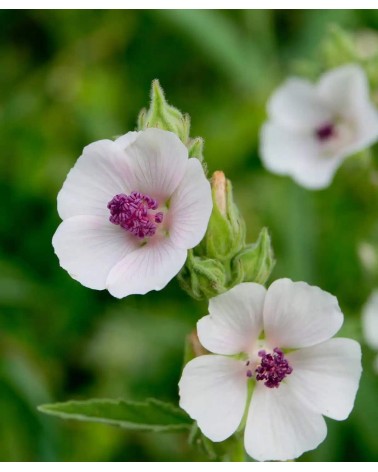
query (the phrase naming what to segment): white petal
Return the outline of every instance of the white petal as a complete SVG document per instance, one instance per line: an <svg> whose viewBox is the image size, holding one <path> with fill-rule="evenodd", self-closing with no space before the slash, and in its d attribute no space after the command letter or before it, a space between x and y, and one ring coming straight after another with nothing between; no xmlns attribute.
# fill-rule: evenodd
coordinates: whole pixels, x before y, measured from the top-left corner
<svg viewBox="0 0 378 472"><path fill-rule="evenodd" d="M356 113L356 133L355 142L351 146L351 148L347 150L349 154L355 153L368 147L375 143L378 139L378 112L376 108L373 104L369 103L361 104L359 109Z"/></svg>
<svg viewBox="0 0 378 472"><path fill-rule="evenodd" d="M231 355L243 352L248 353L252 348L262 330L262 317L264 301L266 291L263 286L255 283L243 283L234 287L227 292L209 300L209 314L198 321L197 326L198 336L201 343L207 350L220 354Z"/></svg>
<svg viewBox="0 0 378 472"><path fill-rule="evenodd" d="M313 133L309 133L292 131L272 122L268 122L261 128L260 152L263 163L266 168L271 171L278 174L291 176L296 182L306 188L313 189L319 189L327 187L331 182L336 171L344 157L339 155L329 156L323 156L321 148Z"/></svg>
<svg viewBox="0 0 378 472"><path fill-rule="evenodd" d="M246 406L247 396L247 382L243 363L234 359L221 356L207 355L195 358L186 365L179 383L180 405L197 423L203 434L213 441L223 441L234 433L240 424Z"/></svg>
<svg viewBox="0 0 378 472"><path fill-rule="evenodd" d="M71 277L87 287L100 290L105 288L106 279L112 267L128 253L135 249L135 238L118 226L114 225L104 218L96 216L74 216L63 221L58 228L53 238L52 244L63 268L68 271Z"/></svg>
<svg viewBox="0 0 378 472"><path fill-rule="evenodd" d="M314 449L325 439L327 430L324 418L320 415L308 409L295 398L285 384L281 384L278 388L269 388L259 383L254 390L248 415L245 433L245 449L250 456L259 461L276 460L284 461L297 458L306 451Z"/></svg>
<svg viewBox="0 0 378 472"><path fill-rule="evenodd" d="M84 148L82 156L80 156L75 165L70 171L62 188L58 195L58 211L61 218L63 219L78 215L95 215L109 217L109 211L107 207L108 202L117 194L122 193L130 193L128 181L130 171L127 165L127 159L120 146L109 140L103 140L92 143Z"/></svg>
<svg viewBox="0 0 378 472"><path fill-rule="evenodd" d="M321 99L327 102L332 109L335 115L344 120L352 127L353 135L351 141L342 151L344 155L350 155L372 145L378 138L378 111L371 101L369 95L369 84L364 70L356 64L351 64L337 68L323 75L318 85L318 94Z"/></svg>
<svg viewBox="0 0 378 472"><path fill-rule="evenodd" d="M138 136L141 132L129 132L119 137L114 141L124 152L128 146L133 143Z"/></svg>
<svg viewBox="0 0 378 472"><path fill-rule="evenodd" d="M328 122L331 117L330 111L317 96L316 87L306 80L298 78L290 78L280 87L276 91L271 98L268 104L268 111L271 118L276 122L291 130L312 131L323 124Z"/></svg>
<svg viewBox="0 0 378 472"><path fill-rule="evenodd" d="M332 337L340 328L343 322L343 315L340 310L336 297L318 288L303 282L294 282L288 279L281 279L274 282L269 288L265 299L264 312L264 329L267 340L272 347L287 348L296 348L310 346L324 341Z"/></svg>
<svg viewBox="0 0 378 472"><path fill-rule="evenodd" d="M354 116L355 109L359 107L359 104L369 102L369 89L366 75L361 67L355 64L350 64L333 69L322 75L317 86L317 94L320 99L324 101L336 116L342 116L346 118L350 118Z"/></svg>
<svg viewBox="0 0 378 472"><path fill-rule="evenodd" d="M177 274L184 264L187 256L187 251L174 247L168 239L161 239L157 235L144 245L126 256L115 265L109 274L106 283L106 287L112 295L118 298L122 298L132 294L144 294L152 290L160 290L165 287L170 280Z"/></svg>
<svg viewBox="0 0 378 472"><path fill-rule="evenodd" d="M188 160L188 153L187 149L177 136L173 133L159 129L154 128L150 128L138 134L137 138L132 144L127 147L126 151L131 169L132 179L132 190L144 193L155 199L162 205L167 202L180 183L184 175Z"/></svg>
<svg viewBox="0 0 378 472"><path fill-rule="evenodd" d="M187 249L192 248L198 244L202 239L206 231L212 208L211 186L205 176L202 166L198 159L190 158L187 164L185 174L178 187L172 196L168 218L169 231L172 242L178 247Z"/></svg>
<svg viewBox="0 0 378 472"><path fill-rule="evenodd" d="M368 300L363 309L362 314L362 325L364 337L368 345L373 349L378 349L378 291L374 291Z"/></svg>
<svg viewBox="0 0 378 472"><path fill-rule="evenodd" d="M287 377L286 381L292 391L299 396L301 401L316 412L338 420L343 420L347 418L353 407L356 394L362 370L361 363L361 346L355 341L350 339L336 338L314 346L298 350L287 355L289 363L294 371Z"/></svg>

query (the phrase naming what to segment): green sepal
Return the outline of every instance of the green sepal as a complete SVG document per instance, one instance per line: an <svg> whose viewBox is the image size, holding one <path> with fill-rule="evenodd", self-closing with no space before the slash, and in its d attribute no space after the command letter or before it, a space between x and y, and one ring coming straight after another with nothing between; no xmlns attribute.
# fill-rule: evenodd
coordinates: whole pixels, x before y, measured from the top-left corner
<svg viewBox="0 0 378 472"><path fill-rule="evenodd" d="M232 262L232 267L234 278L246 282L255 282L261 284L265 284L269 277L275 264L275 261L271 244L271 239L267 228L263 228L256 243L248 245L235 256Z"/></svg>
<svg viewBox="0 0 378 472"><path fill-rule="evenodd" d="M202 258L193 254L193 250L188 250L188 257L185 265L178 275L178 279L183 289L189 293L195 299L200 300L205 298L209 299L220 293L222 293L227 290L226 279L227 279L225 269L222 263L214 259Z"/></svg>
<svg viewBox="0 0 378 472"><path fill-rule="evenodd" d="M152 82L151 91L151 102L148 110L142 109L138 117L138 130L143 130L150 127L163 129L175 133L185 145L189 145L190 118L188 114L181 113L181 111L167 103L163 90L160 85L159 81L156 79Z"/></svg>

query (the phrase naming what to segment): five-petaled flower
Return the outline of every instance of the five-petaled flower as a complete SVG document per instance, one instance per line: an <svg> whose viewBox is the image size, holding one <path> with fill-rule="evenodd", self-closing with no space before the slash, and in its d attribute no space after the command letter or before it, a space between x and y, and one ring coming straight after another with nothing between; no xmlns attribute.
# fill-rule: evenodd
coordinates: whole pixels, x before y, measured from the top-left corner
<svg viewBox="0 0 378 472"><path fill-rule="evenodd" d="M144 294L152 290L160 290L177 274L184 264L187 256L187 250L197 245L205 234L212 207L211 189L198 158L188 158L188 150L174 133L151 128L140 132L130 132L114 141L108 140L97 141L87 146L69 174L58 196L58 213L63 220L53 238L53 245L62 267L68 271L72 277L87 287L95 289L108 289L111 294L119 298L132 294Z"/></svg>
<svg viewBox="0 0 378 472"><path fill-rule="evenodd" d="M210 300L209 313L197 323L198 338L204 347L215 354L203 355L192 360L185 366L180 383L180 405L196 421L203 434L215 442L225 440L243 425L242 419L246 413L244 444L248 454L258 460L290 460L316 447L326 438L326 424L323 415L339 420L345 419L352 409L361 373L361 347L356 341L342 338L329 339L341 328L343 317L336 298L325 291L302 282L293 282L288 279L279 279L266 290L263 286L253 283L240 284L229 291ZM253 390L251 399L248 393Z"/></svg>
<svg viewBox="0 0 378 472"><path fill-rule="evenodd" d="M378 112L370 100L368 81L362 68L356 65L346 65L325 73L316 84L300 78L290 78L274 93L268 104L269 121L262 126L260 149L262 160L266 168L275 173L290 176L299 184L310 189L319 189L327 187L331 182L336 171L345 158L370 146L378 139Z"/></svg>

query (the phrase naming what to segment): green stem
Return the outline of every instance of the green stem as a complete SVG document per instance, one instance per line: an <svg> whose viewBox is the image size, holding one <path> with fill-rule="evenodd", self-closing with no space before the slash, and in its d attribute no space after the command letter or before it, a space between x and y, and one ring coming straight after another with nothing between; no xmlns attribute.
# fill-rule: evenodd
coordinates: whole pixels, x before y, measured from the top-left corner
<svg viewBox="0 0 378 472"><path fill-rule="evenodd" d="M234 438L233 445L230 458L232 462L242 462L246 461L246 456L244 446L244 435L240 433L235 433Z"/></svg>

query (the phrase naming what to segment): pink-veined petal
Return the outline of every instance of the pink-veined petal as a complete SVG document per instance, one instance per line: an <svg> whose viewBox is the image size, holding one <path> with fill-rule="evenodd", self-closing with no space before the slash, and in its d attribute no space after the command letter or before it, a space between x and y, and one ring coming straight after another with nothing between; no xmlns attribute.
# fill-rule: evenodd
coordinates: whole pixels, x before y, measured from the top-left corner
<svg viewBox="0 0 378 472"><path fill-rule="evenodd" d="M287 358L293 370L292 374L286 380L291 389L310 409L337 420L342 420L347 418L353 407L362 370L361 363L361 347L355 340L340 338L335 338L315 346L304 348L288 354Z"/></svg>
<svg viewBox="0 0 378 472"><path fill-rule="evenodd" d="M223 441L234 433L240 424L246 406L247 396L247 382L243 363L234 359L213 355L204 355L194 359L185 366L179 385L180 405L197 423L203 434L214 442Z"/></svg>
<svg viewBox="0 0 378 472"><path fill-rule="evenodd" d="M113 266L136 248L135 238L118 226L112 224L104 218L96 216L74 216L63 221L54 235L52 243L61 265L72 277L86 287L100 290L105 289L106 281L108 275Z"/></svg>
<svg viewBox="0 0 378 472"><path fill-rule="evenodd" d="M278 460L285 461L297 458L306 451L314 449L326 438L327 429L323 416L308 409L292 395L288 386L283 383L277 388L269 388L258 382L253 393L247 419L245 434L245 448L248 454L253 458L260 461Z"/></svg>
<svg viewBox="0 0 378 472"><path fill-rule="evenodd" d="M192 158L188 161L184 177L172 196L168 215L169 221L168 221L170 237L175 246L187 249L192 248L198 244L202 239L206 231L212 208L212 200L210 184L206 178L201 164L198 159Z"/></svg>
<svg viewBox="0 0 378 472"><path fill-rule="evenodd" d="M172 245L168 238L160 238L156 236L133 252L128 254L115 265L109 274L106 283L106 287L112 295L118 298L122 298L132 294L144 294L152 290L160 290L165 287L170 280L177 274L184 264L187 256L187 251L183 249L179 249Z"/></svg>
<svg viewBox="0 0 378 472"><path fill-rule="evenodd" d="M109 213L107 206L108 202L117 194L122 193L130 193L131 190L129 184L130 171L127 164L126 156L120 147L114 142L110 140L102 140L93 143L85 147L82 154L68 174L63 186L58 195L58 211L61 218L64 219L74 216L81 215L94 215L108 217ZM127 133L132 135L130 140L135 137L134 133Z"/></svg>
<svg viewBox="0 0 378 472"><path fill-rule="evenodd" d="M146 194L155 199L163 206L168 201L178 186L184 176L188 160L188 152L186 147L174 133L155 128L149 128L138 134L137 139L127 147L126 152L128 159L128 163L131 169L131 180L132 190Z"/></svg>
<svg viewBox="0 0 378 472"><path fill-rule="evenodd" d="M340 309L336 298L327 292L303 282L294 282L288 279L279 279L270 286L265 297L264 312L264 329L266 338L271 347L288 348L294 348L305 347L320 343L332 337L340 328L343 322L343 315Z"/></svg>
<svg viewBox="0 0 378 472"><path fill-rule="evenodd" d="M243 352L248 353L252 348L262 330L262 317L264 301L266 290L263 286L255 283L243 283L234 287L227 292L210 299L209 304L209 314L198 321L197 326L198 336L201 343L207 350L218 354L233 355Z"/></svg>

